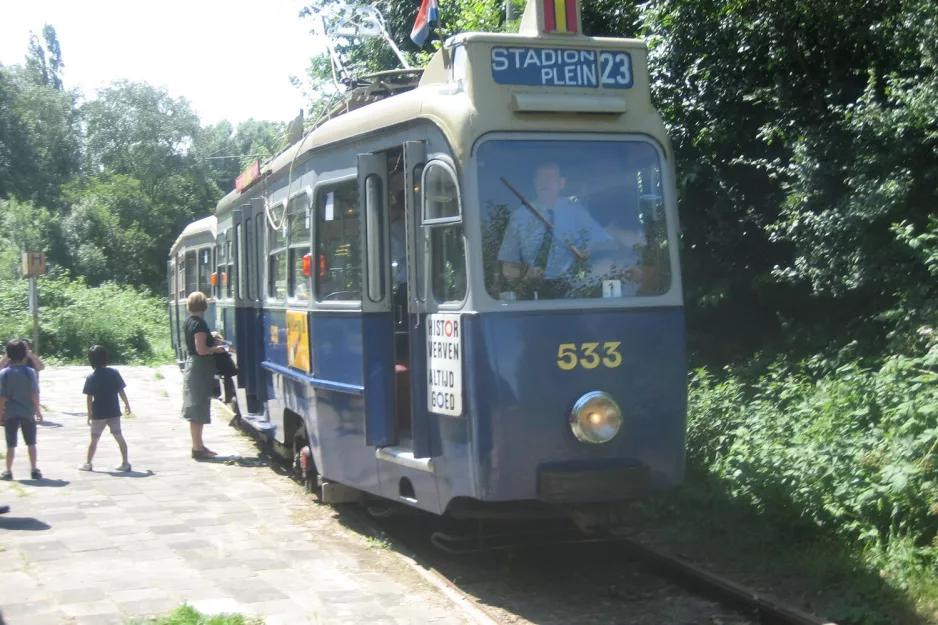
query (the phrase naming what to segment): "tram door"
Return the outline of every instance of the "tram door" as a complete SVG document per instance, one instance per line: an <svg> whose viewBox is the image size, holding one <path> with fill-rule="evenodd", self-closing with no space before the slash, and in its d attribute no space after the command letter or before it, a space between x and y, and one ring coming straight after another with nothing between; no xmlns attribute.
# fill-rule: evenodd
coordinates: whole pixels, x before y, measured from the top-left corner
<svg viewBox="0 0 938 625"><path fill-rule="evenodd" d="M265 216L263 200L255 199L252 203L241 206L239 252L244 262L239 262L238 284L239 292L239 303L242 307L240 318L242 322L237 331L239 347L238 372L244 371L243 381L247 397L247 412L258 413L266 397L263 373L261 366L264 356L262 308L263 299L263 256L264 252Z"/></svg>
<svg viewBox="0 0 938 625"><path fill-rule="evenodd" d="M425 160L425 148L423 142L408 142L403 145L380 153L359 154L358 159L359 188L363 211L361 223L363 244L362 329L365 381L366 443L375 446L397 445L412 448L416 457L428 456L427 416L424 404L415 400L425 379L425 360L422 339L421 304L425 298L421 267L424 259L416 244L419 239L419 190L420 170Z"/></svg>

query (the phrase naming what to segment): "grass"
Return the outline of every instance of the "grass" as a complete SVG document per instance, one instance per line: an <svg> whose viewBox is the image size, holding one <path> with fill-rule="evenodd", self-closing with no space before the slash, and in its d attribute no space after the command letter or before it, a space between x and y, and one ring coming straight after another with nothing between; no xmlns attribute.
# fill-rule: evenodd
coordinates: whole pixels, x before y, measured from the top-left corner
<svg viewBox="0 0 938 625"><path fill-rule="evenodd" d="M165 376L159 371L155 371L154 374L153 379L156 380L161 380L165 379Z"/></svg>
<svg viewBox="0 0 938 625"><path fill-rule="evenodd" d="M387 550L391 549L391 544L388 540L371 536L367 536L366 540L370 548L375 549Z"/></svg>
<svg viewBox="0 0 938 625"><path fill-rule="evenodd" d="M253 619L235 614L226 614L210 616L202 614L189 605L183 604L172 612L155 620L138 620L130 621L128 625L164 625L263 625L263 619Z"/></svg>
<svg viewBox="0 0 938 625"><path fill-rule="evenodd" d="M12 480L9 484L9 488L16 493L18 497L28 497L29 493L22 485Z"/></svg>

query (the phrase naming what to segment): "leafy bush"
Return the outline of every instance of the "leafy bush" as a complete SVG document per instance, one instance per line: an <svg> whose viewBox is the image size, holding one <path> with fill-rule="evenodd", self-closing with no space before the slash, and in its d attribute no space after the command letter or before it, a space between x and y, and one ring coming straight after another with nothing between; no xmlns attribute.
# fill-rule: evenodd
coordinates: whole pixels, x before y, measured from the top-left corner
<svg viewBox="0 0 938 625"><path fill-rule="evenodd" d="M112 362L120 364L145 364L172 361L167 308L161 300L146 292L108 282L93 288L87 286L83 279L73 280L67 275L40 277L40 354L56 361L85 363L88 346L101 343L108 349ZM26 280L0 280L0 339L32 336L32 318L28 311L28 285Z"/></svg>
<svg viewBox="0 0 938 625"><path fill-rule="evenodd" d="M688 459L691 470L704 473L732 499L748 503L790 533L819 528L857 544L868 553L880 556L901 551L903 561L931 567L938 566L938 475L938 375L933 370L938 362L938 348L918 358L889 357L880 368L870 369L853 362L830 370L827 362L817 360L793 366L775 365L749 383L732 371L721 381L703 369L692 375L689 398Z"/></svg>

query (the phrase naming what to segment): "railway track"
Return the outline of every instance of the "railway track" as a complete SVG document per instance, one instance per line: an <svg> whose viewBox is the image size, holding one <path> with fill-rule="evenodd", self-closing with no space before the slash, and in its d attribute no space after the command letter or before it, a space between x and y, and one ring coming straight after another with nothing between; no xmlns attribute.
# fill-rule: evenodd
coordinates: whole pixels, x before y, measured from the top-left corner
<svg viewBox="0 0 938 625"><path fill-rule="evenodd" d="M379 504L378 509L394 513L373 515L362 505L337 506L346 524L396 550L406 564L449 597L455 605L476 623L602 624L625 623L640 625L684 623L731 625L835 625L825 620L620 533L591 536L578 535L568 526L539 523L489 524L489 531L479 535L477 524L442 519L401 506ZM300 482L291 465L249 428L242 428L272 460L279 472ZM511 531L498 531L507 526Z"/></svg>

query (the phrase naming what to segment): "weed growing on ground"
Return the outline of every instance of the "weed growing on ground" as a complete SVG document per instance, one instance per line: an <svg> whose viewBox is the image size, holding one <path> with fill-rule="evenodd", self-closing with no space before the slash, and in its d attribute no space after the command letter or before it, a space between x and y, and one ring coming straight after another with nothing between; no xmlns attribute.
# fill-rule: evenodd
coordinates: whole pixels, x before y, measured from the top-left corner
<svg viewBox="0 0 938 625"><path fill-rule="evenodd" d="M9 484L9 489L16 493L18 497L28 497L29 493L22 485L12 480Z"/></svg>
<svg viewBox="0 0 938 625"><path fill-rule="evenodd" d="M391 549L392 545L387 539L370 536L368 536L365 538L370 548L374 549L387 550Z"/></svg>
<svg viewBox="0 0 938 625"><path fill-rule="evenodd" d="M154 377L153 375L154 380L161 380L165 379L165 377L161 371L158 370L154 372Z"/></svg>
<svg viewBox="0 0 938 625"><path fill-rule="evenodd" d="M210 616L202 614L187 604L183 604L171 613L155 620L131 620L128 625L173 625L263 625L263 620L249 618L235 614L225 614Z"/></svg>

